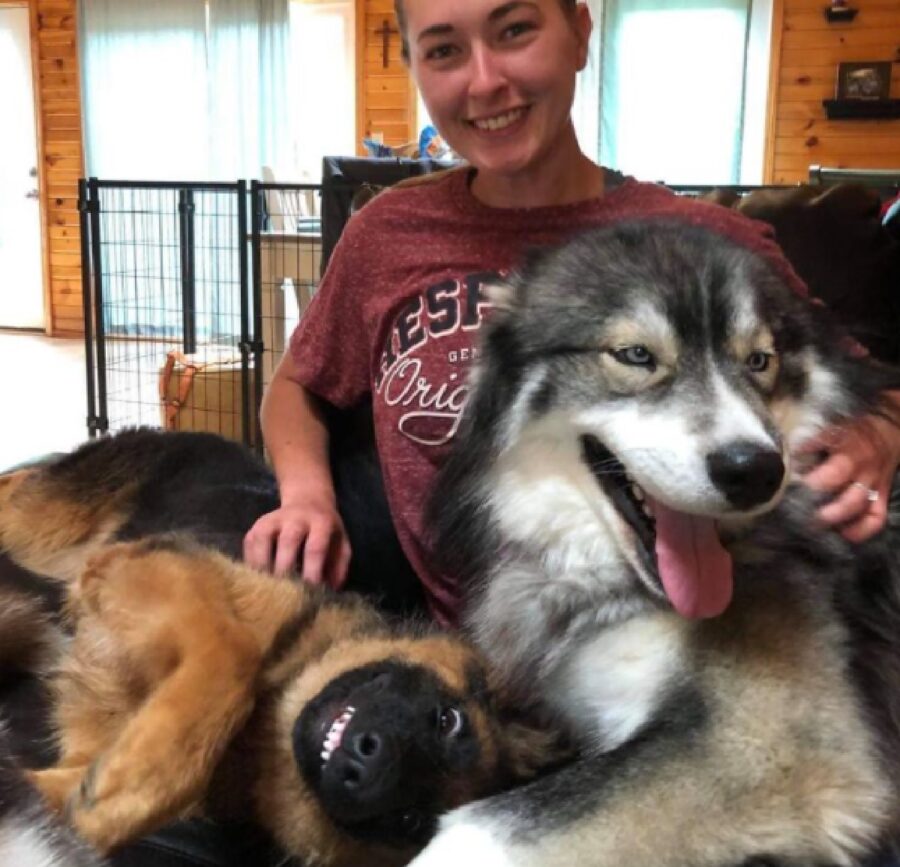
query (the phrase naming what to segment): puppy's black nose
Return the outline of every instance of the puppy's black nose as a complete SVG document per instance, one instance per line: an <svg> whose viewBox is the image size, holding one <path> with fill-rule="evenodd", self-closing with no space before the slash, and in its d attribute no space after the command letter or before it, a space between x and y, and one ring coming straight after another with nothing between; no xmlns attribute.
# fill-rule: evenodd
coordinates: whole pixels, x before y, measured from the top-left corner
<svg viewBox="0 0 900 867"><path fill-rule="evenodd" d="M783 481L785 469L781 456L777 451L749 441L735 441L707 455L707 466L711 480L735 508L748 509L765 503L773 497Z"/></svg>
<svg viewBox="0 0 900 867"><path fill-rule="evenodd" d="M365 731L356 734L344 746L347 759L343 780L345 787L352 789L367 789L378 784L387 767L391 762L390 752L381 736L375 731Z"/></svg>

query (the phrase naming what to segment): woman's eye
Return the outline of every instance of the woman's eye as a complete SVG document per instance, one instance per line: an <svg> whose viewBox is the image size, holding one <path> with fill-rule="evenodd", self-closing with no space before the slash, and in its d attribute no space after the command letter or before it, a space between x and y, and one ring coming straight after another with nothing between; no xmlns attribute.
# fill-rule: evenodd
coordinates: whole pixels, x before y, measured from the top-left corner
<svg viewBox="0 0 900 867"><path fill-rule="evenodd" d="M613 357L620 363L631 366L635 366L646 367L650 369L655 369L656 364L655 357L645 346L639 345L618 348L612 352Z"/></svg>
<svg viewBox="0 0 900 867"><path fill-rule="evenodd" d="M439 710L437 724L438 732L441 737L448 739L456 737L462 732L465 722L465 718L462 712L454 707L447 707Z"/></svg>
<svg viewBox="0 0 900 867"><path fill-rule="evenodd" d="M527 21L521 21L510 24L501 31L501 38L505 40L514 39L535 29L533 22Z"/></svg>
<svg viewBox="0 0 900 867"><path fill-rule="evenodd" d="M761 351L755 351L750 354L746 360L746 364L750 371L754 373L758 373L765 372L769 367L771 358L771 354Z"/></svg>
<svg viewBox="0 0 900 867"><path fill-rule="evenodd" d="M426 51L424 56L426 60L444 60L453 56L455 52L455 46L451 44L440 44L430 48Z"/></svg>

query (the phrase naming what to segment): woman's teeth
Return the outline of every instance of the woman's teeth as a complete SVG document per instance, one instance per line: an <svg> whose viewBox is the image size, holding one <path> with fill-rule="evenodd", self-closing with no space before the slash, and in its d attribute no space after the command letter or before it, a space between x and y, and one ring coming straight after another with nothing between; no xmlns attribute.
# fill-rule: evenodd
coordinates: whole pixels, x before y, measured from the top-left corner
<svg viewBox="0 0 900 867"><path fill-rule="evenodd" d="M478 129L484 131L494 131L506 128L520 118L525 112L525 108L518 108L501 115L483 119L479 119L472 121L473 125Z"/></svg>

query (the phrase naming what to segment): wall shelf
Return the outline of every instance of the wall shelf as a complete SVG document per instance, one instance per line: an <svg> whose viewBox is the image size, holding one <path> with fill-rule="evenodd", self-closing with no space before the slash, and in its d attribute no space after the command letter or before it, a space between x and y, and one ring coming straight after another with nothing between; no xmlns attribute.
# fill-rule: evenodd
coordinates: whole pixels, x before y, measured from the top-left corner
<svg viewBox="0 0 900 867"><path fill-rule="evenodd" d="M823 100L827 118L831 120L850 119L860 120L869 119L900 119L900 99L891 99L868 100L854 99L833 99Z"/></svg>

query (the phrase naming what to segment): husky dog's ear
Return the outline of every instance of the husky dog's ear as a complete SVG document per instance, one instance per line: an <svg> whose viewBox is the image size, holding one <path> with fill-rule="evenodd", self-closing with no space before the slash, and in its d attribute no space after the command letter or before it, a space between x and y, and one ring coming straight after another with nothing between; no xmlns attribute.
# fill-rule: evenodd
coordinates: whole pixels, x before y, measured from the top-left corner
<svg viewBox="0 0 900 867"><path fill-rule="evenodd" d="M497 310L506 311L511 311L517 306L523 306L526 302L526 288L551 254L555 248L545 247L529 247L525 252L521 262L512 273L502 273L495 280L483 286L482 290Z"/></svg>
<svg viewBox="0 0 900 867"><path fill-rule="evenodd" d="M518 293L515 285L511 280L499 278L482 286L482 291L492 305L499 310L509 311L514 307L516 298Z"/></svg>

